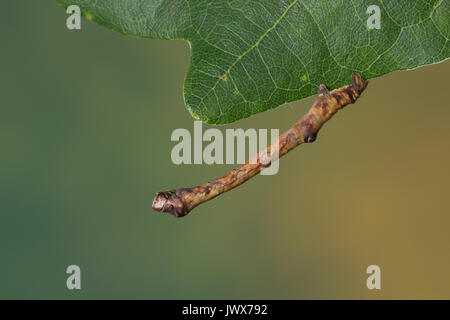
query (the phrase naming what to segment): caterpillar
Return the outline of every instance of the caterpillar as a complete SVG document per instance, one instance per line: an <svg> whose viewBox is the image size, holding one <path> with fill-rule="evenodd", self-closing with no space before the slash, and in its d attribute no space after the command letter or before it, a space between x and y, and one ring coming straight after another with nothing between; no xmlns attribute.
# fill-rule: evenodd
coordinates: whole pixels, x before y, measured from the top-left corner
<svg viewBox="0 0 450 320"><path fill-rule="evenodd" d="M240 167L213 181L203 185L190 188L181 188L163 192L158 192L153 202L152 207L155 211L162 212L166 212L176 217L181 217L185 216L195 207L241 185L259 173L262 168L269 166L271 162L284 155L302 143L311 143L315 141L318 133L325 123L333 117L336 113L347 105L355 103L368 85L368 81L363 79L359 74L352 74L351 78L352 84L331 91L330 92L324 84L319 85L317 98L312 106L306 114L288 130L279 137L278 141L274 143L259 153L252 159Z"/></svg>

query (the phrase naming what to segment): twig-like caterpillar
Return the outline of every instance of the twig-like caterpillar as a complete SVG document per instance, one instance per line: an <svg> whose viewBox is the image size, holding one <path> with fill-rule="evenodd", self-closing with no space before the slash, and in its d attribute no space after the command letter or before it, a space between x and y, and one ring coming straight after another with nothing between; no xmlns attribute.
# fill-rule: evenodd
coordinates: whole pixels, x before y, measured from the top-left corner
<svg viewBox="0 0 450 320"><path fill-rule="evenodd" d="M234 188L240 185L259 173L261 169L270 165L270 161L274 161L274 155L278 153L278 158L284 155L302 143L310 143L315 141L319 131L326 122L339 110L349 104L355 103L369 83L358 74L352 74L352 84L351 84L329 92L324 84L320 84L317 98L310 110L295 124L288 130L280 136L278 141L259 153L254 158L238 168L230 172L222 177L203 185L191 188L183 188L157 193L152 206L155 211L167 212L176 217L182 217L186 215L194 208L200 204L216 197L221 194ZM269 161L262 161L262 159L269 159Z"/></svg>

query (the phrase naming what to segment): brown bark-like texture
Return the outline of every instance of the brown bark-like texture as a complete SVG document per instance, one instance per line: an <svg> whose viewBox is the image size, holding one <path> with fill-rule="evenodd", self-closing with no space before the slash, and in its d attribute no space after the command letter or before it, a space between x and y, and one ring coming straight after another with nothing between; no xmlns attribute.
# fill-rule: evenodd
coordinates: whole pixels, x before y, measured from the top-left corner
<svg viewBox="0 0 450 320"><path fill-rule="evenodd" d="M358 74L353 74L351 84L329 92L324 84L320 85L317 98L310 110L295 124L288 130L280 136L278 141L259 153L254 158L243 165L220 178L206 184L200 186L189 188L183 188L157 193L152 206L154 210L169 213L176 217L182 217L186 215L194 208L200 204L212 199L225 192L235 188L259 173L265 167L269 166L271 162L277 160L276 157L281 157L300 144L314 142L320 129L336 112L349 104L355 103L369 83Z"/></svg>

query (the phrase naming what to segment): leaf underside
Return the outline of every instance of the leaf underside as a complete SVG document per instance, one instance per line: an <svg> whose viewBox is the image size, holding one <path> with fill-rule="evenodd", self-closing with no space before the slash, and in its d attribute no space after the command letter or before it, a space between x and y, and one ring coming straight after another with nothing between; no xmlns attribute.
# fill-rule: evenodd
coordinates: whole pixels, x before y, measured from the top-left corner
<svg viewBox="0 0 450 320"><path fill-rule="evenodd" d="M77 4L86 18L124 34L159 39L185 39L191 44L191 59L184 86L184 95L187 108L195 119L214 124L229 123L278 106L316 94L318 85L324 83L330 90L348 84L351 73L358 73L368 80L393 71L410 69L443 61L450 56L449 40L450 32L450 1L446 0L111 0L56 0L66 6ZM367 25L367 8L372 5L379 5L381 16L381 28L368 30Z"/></svg>

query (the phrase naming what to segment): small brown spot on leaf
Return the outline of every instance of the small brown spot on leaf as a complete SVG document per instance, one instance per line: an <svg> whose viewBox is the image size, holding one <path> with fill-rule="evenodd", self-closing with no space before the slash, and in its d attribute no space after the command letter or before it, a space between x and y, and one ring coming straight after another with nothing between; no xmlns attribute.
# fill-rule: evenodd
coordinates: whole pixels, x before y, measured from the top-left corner
<svg viewBox="0 0 450 320"><path fill-rule="evenodd" d="M227 75L225 74L220 77L222 79L220 80L227 81Z"/></svg>
<svg viewBox="0 0 450 320"><path fill-rule="evenodd" d="M237 89L236 88L234 92L237 96L239 94L239 90Z"/></svg>

